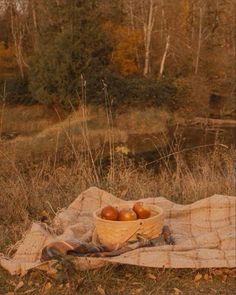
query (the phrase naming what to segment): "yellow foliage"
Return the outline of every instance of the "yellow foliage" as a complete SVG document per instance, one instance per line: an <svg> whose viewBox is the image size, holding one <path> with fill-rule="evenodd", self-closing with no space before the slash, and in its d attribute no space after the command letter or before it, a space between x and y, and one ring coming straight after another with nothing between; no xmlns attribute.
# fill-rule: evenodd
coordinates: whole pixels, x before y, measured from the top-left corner
<svg viewBox="0 0 236 295"><path fill-rule="evenodd" d="M15 75L17 71L17 66L16 59L14 53L14 49L12 45L10 44L8 48L5 48L3 42L0 42L0 78L4 79L7 78L14 76L16 76Z"/></svg>
<svg viewBox="0 0 236 295"><path fill-rule="evenodd" d="M115 25L111 22L107 22L104 26L106 31L109 32L114 43L114 46L112 54L112 58L111 60L113 65L121 74L125 76L131 74L138 73L139 70L136 59L136 55L137 49L140 45L142 41L142 35L140 30L132 30L130 27L122 25Z"/></svg>

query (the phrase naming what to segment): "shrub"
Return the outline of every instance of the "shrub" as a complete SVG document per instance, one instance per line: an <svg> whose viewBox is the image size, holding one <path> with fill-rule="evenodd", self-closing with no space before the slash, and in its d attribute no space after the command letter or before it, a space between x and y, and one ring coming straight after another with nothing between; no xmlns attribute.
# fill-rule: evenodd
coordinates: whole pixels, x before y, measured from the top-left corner
<svg viewBox="0 0 236 295"><path fill-rule="evenodd" d="M60 9L55 10L56 5L49 5L47 13L54 15L53 24L51 19L44 15L44 11L41 11L41 20L39 20L41 33L39 37L40 45L38 49L30 60L31 69L29 74L30 82L30 90L33 96L40 102L47 104L59 103L67 108L71 102L75 104L77 100L77 93L81 86L81 74L89 78L88 84L98 84L97 78L104 70L109 62L110 46L107 37L101 27L100 20L96 15L96 8L90 2L78 2L71 12L70 5L62 4Z"/></svg>
<svg viewBox="0 0 236 295"><path fill-rule="evenodd" d="M134 104L147 103L158 106L164 104L172 108L176 106L176 98L175 100L176 89L174 85L170 81L164 80L160 81L148 78L131 76L126 78L110 76L107 80L108 88L110 95L114 98L115 104L128 103Z"/></svg>
<svg viewBox="0 0 236 295"><path fill-rule="evenodd" d="M27 79L17 78L12 78L10 79L4 80L0 80L0 87L1 91L0 93L1 97L3 97L4 91L4 83L6 83L5 86L6 84L5 94L6 102L12 103L31 104L37 102L33 99L28 90L28 83Z"/></svg>

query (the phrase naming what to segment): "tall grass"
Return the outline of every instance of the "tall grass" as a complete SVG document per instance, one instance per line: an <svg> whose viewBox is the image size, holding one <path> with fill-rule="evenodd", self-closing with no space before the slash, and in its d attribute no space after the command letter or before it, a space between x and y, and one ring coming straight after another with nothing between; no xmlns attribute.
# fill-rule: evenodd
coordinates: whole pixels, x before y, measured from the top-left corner
<svg viewBox="0 0 236 295"><path fill-rule="evenodd" d="M104 141L98 148L94 148L94 144L91 140L91 131L88 125L88 112L86 100L86 83L81 77L82 91L78 96L79 102L79 111L74 109L74 116L83 116L78 119L81 139L79 143L75 140L75 133L71 132L69 122L67 126L61 124L62 131L58 130L58 139L59 132L63 132L67 139L66 144L60 145L59 139L54 142L54 153L47 156L42 149L43 160L39 162L34 162L34 157L30 155L30 147L19 160L17 150L8 154L5 143L4 149L0 148L0 251L6 250L8 246L16 241L27 228L32 220L42 220L46 215L49 220L53 218L56 211L68 205L77 197L79 193L94 185L109 191L118 197L125 199L135 199L162 196L179 203L189 203L216 194L235 195L235 149L231 149L217 142L217 138L213 146L203 146L185 150L182 145L182 139L174 134L173 139L170 143L164 132L161 137L166 150L156 148L159 153L158 158L151 163L136 162L126 155L116 152L114 142L115 138L113 125L112 106L107 92L106 85L104 85L107 124ZM108 149L108 160L104 162L105 149ZM62 120L58 112L58 120ZM155 139L152 143L155 147Z"/></svg>
<svg viewBox="0 0 236 295"><path fill-rule="evenodd" d="M93 164L87 161L81 153L73 163L56 163L49 158L35 166L30 162L19 163L14 159L7 159L10 165L1 165L0 190L0 250L4 250L10 244L16 241L29 225L33 219L40 220L46 211L49 218L53 218L54 212L63 207L69 205L72 200L77 197L79 193L93 185L97 185L103 189L108 190L117 196L126 199L134 199L163 196L175 202L188 203L207 197L216 193L220 194L235 195L235 169L234 165L235 151L216 146L213 150L206 152L198 151L192 155L190 163L182 153L173 154L172 159L164 158L158 163L159 171L148 169L145 163L136 164L126 156L114 154L113 166L108 165L102 168L99 162ZM94 175L94 165L96 165L98 181ZM112 168L113 178L110 177Z"/></svg>

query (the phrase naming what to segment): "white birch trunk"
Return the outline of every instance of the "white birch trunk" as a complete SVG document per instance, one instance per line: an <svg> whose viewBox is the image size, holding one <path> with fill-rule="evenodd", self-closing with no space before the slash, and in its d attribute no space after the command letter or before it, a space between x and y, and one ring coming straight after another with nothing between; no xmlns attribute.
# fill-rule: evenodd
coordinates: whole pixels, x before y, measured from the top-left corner
<svg viewBox="0 0 236 295"><path fill-rule="evenodd" d="M195 70L195 74L199 73L198 72L199 64L200 53L201 49L202 37L202 8L200 8L199 11L199 27L198 42L197 54L196 59Z"/></svg>
<svg viewBox="0 0 236 295"><path fill-rule="evenodd" d="M19 49L20 43L21 43L21 39L18 38L18 32L19 28L16 26L13 14L13 5L12 3L10 8L11 16L11 30L13 38L14 44L14 49L17 62L20 72L22 78L24 78L24 69L22 61L21 56Z"/></svg>
<svg viewBox="0 0 236 295"><path fill-rule="evenodd" d="M169 47L170 43L170 37L168 34L166 41L165 51L164 52L160 66L159 77L160 78L162 77L164 70L165 63Z"/></svg>
<svg viewBox="0 0 236 295"><path fill-rule="evenodd" d="M150 49L152 33L153 28L155 20L155 9L153 0L150 0L149 6L148 17L147 23L144 22L144 37L145 55L144 66L143 75L146 76L149 74L150 66Z"/></svg>

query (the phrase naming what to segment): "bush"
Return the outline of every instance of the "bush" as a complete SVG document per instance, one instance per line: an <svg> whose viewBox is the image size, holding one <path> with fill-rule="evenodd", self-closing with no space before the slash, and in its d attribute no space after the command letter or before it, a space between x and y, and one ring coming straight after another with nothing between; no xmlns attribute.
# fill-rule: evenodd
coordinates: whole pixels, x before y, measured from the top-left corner
<svg viewBox="0 0 236 295"><path fill-rule="evenodd" d="M175 96L176 92L176 88L170 81L164 80L160 81L148 78L140 77L126 77L126 78L110 76L106 79L108 86L108 90L110 95L114 100L116 105L129 103L133 104L148 103L152 105L159 106L164 104L172 108L176 107L176 101Z"/></svg>
<svg viewBox="0 0 236 295"><path fill-rule="evenodd" d="M28 83L27 79L16 78L6 79L6 91L5 96L6 94L6 102L13 103L28 104L32 104L36 102L32 97L29 92L28 89ZM0 89L2 90L0 94L2 98L3 97L4 91L4 86L5 80L0 80Z"/></svg>
<svg viewBox="0 0 236 295"><path fill-rule="evenodd" d="M134 104L143 102L155 105L165 104L172 107L175 105L174 97L176 90L172 83L166 80L159 81L138 76L129 76L124 78L116 73L111 71L111 62L112 44L103 28L101 18L95 8L90 2L84 1L78 1L73 10L73 19L71 16L70 6L62 4L59 10L54 11L56 6L47 0L42 0L48 4L48 15L54 15L53 22L53 26L51 18L44 17L45 9L38 13L42 19L38 21L41 33L39 37L39 47L30 60L30 70L29 74L30 84L30 90L33 96L38 101L44 104L60 104L66 108L70 107L71 103L76 106L78 99L77 95L81 92L81 73L86 81L87 103L104 103L104 92L103 79L108 86L108 91L116 106L126 103L130 103Z"/></svg>

